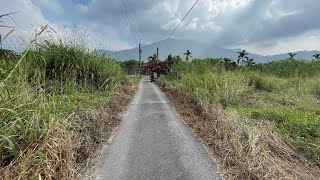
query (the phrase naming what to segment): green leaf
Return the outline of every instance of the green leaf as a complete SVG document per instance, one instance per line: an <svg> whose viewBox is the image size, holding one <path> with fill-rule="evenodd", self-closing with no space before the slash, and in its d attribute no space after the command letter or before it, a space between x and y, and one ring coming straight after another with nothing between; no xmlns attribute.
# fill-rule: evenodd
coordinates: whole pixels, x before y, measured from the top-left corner
<svg viewBox="0 0 320 180"><path fill-rule="evenodd" d="M13 154L15 158L17 155L17 149L16 145L9 137L4 135L0 135L0 136L4 142L5 140L9 146L9 148Z"/></svg>

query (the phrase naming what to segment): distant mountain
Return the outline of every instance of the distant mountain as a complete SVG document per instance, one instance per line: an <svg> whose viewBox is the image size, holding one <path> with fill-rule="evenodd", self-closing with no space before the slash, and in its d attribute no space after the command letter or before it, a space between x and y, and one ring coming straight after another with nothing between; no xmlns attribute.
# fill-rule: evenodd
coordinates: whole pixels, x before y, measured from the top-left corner
<svg viewBox="0 0 320 180"><path fill-rule="evenodd" d="M184 52L189 49L192 53L192 58L205 58L209 57L214 58L226 57L237 61L238 54L236 53L242 49L231 49L223 48L210 44L201 43L189 40L181 40L169 39L167 40L159 41L142 47L142 60L147 62L147 58L152 55L156 52L156 48L159 47L159 59L165 59L170 53L173 55L180 55L182 58ZM122 61L132 59L138 60L139 56L138 52L138 48L129 49L120 51L96 50L101 54L108 55L114 58ZM251 53L249 51L249 57L254 58L256 62L268 62L268 61L285 59L289 57L288 54L282 54L267 56ZM297 54L296 59L302 59L311 60L313 54L320 53L320 51L298 51Z"/></svg>

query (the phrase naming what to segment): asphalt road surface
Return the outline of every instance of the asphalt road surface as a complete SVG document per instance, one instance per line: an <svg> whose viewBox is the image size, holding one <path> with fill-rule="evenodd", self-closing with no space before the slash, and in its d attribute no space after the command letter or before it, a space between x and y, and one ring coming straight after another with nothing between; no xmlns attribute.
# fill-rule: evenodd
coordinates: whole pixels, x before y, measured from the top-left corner
<svg viewBox="0 0 320 180"><path fill-rule="evenodd" d="M181 121L171 106L164 93L159 89L155 83L149 82L147 77L140 82L138 91L132 103L107 151L102 158L100 170L96 178L99 180L174 180L209 180L222 179L213 164L213 162L206 152L204 148L194 136L190 129Z"/></svg>

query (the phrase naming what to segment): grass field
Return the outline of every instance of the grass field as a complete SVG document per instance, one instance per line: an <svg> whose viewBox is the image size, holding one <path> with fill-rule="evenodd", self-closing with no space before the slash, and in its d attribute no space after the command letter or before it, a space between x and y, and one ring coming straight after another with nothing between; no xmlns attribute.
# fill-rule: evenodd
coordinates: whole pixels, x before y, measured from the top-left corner
<svg viewBox="0 0 320 180"><path fill-rule="evenodd" d="M88 160L97 150L96 148L106 140L120 120L119 115L130 99L135 88L125 76L119 64L115 60L95 54L84 48L83 44L67 43L49 41L44 38L32 44L24 51L18 54L8 50L0 50L0 155L0 179L74 179L86 165Z"/></svg>
<svg viewBox="0 0 320 180"><path fill-rule="evenodd" d="M203 59L201 60L194 60L188 63L184 62L176 63L170 76L165 77L165 81L168 87L182 91L190 101L195 103L203 107L202 112L208 108L212 111L222 112L227 115L222 118L231 118L232 127L225 127L216 131L226 132L227 141L238 161L245 161L250 162L250 156L253 151L264 152L275 151L270 156L283 158L286 154L290 154L291 150L309 161L301 163L304 165L318 169L320 165L320 73L320 61L314 61L310 62L299 60L286 60L257 65L251 68L239 67L235 70L225 70L224 62L219 59ZM263 137L260 133L272 133L273 138L272 143L266 143L267 136ZM254 171L252 177L264 177ZM290 150L285 150L284 145L275 141L284 142ZM248 170L252 164L243 162ZM292 163L292 167L300 165ZM271 125L261 126L266 123ZM278 149L273 151L272 147ZM266 168L262 174L267 172ZM212 132L201 132L204 133L214 133ZM223 120L217 124L225 122ZM314 171L319 173L319 169ZM275 133L280 135L274 136ZM278 178L282 177L278 174ZM298 159L294 157L289 158Z"/></svg>

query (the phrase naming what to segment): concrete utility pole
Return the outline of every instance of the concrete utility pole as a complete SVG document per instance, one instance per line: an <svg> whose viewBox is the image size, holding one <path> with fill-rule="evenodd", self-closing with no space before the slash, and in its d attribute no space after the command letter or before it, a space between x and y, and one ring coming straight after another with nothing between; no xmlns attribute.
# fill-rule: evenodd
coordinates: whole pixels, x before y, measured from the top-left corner
<svg viewBox="0 0 320 180"><path fill-rule="evenodd" d="M157 62L159 59L159 51L157 46Z"/></svg>
<svg viewBox="0 0 320 180"><path fill-rule="evenodd" d="M140 72L139 73L141 78L142 66L141 68L142 59L141 61L142 55L142 48L141 48L144 44L139 43L139 70Z"/></svg>
<svg viewBox="0 0 320 180"><path fill-rule="evenodd" d="M141 43L139 43L139 73L141 78L141 69L142 71L141 64L141 56L142 52L141 47Z"/></svg>

